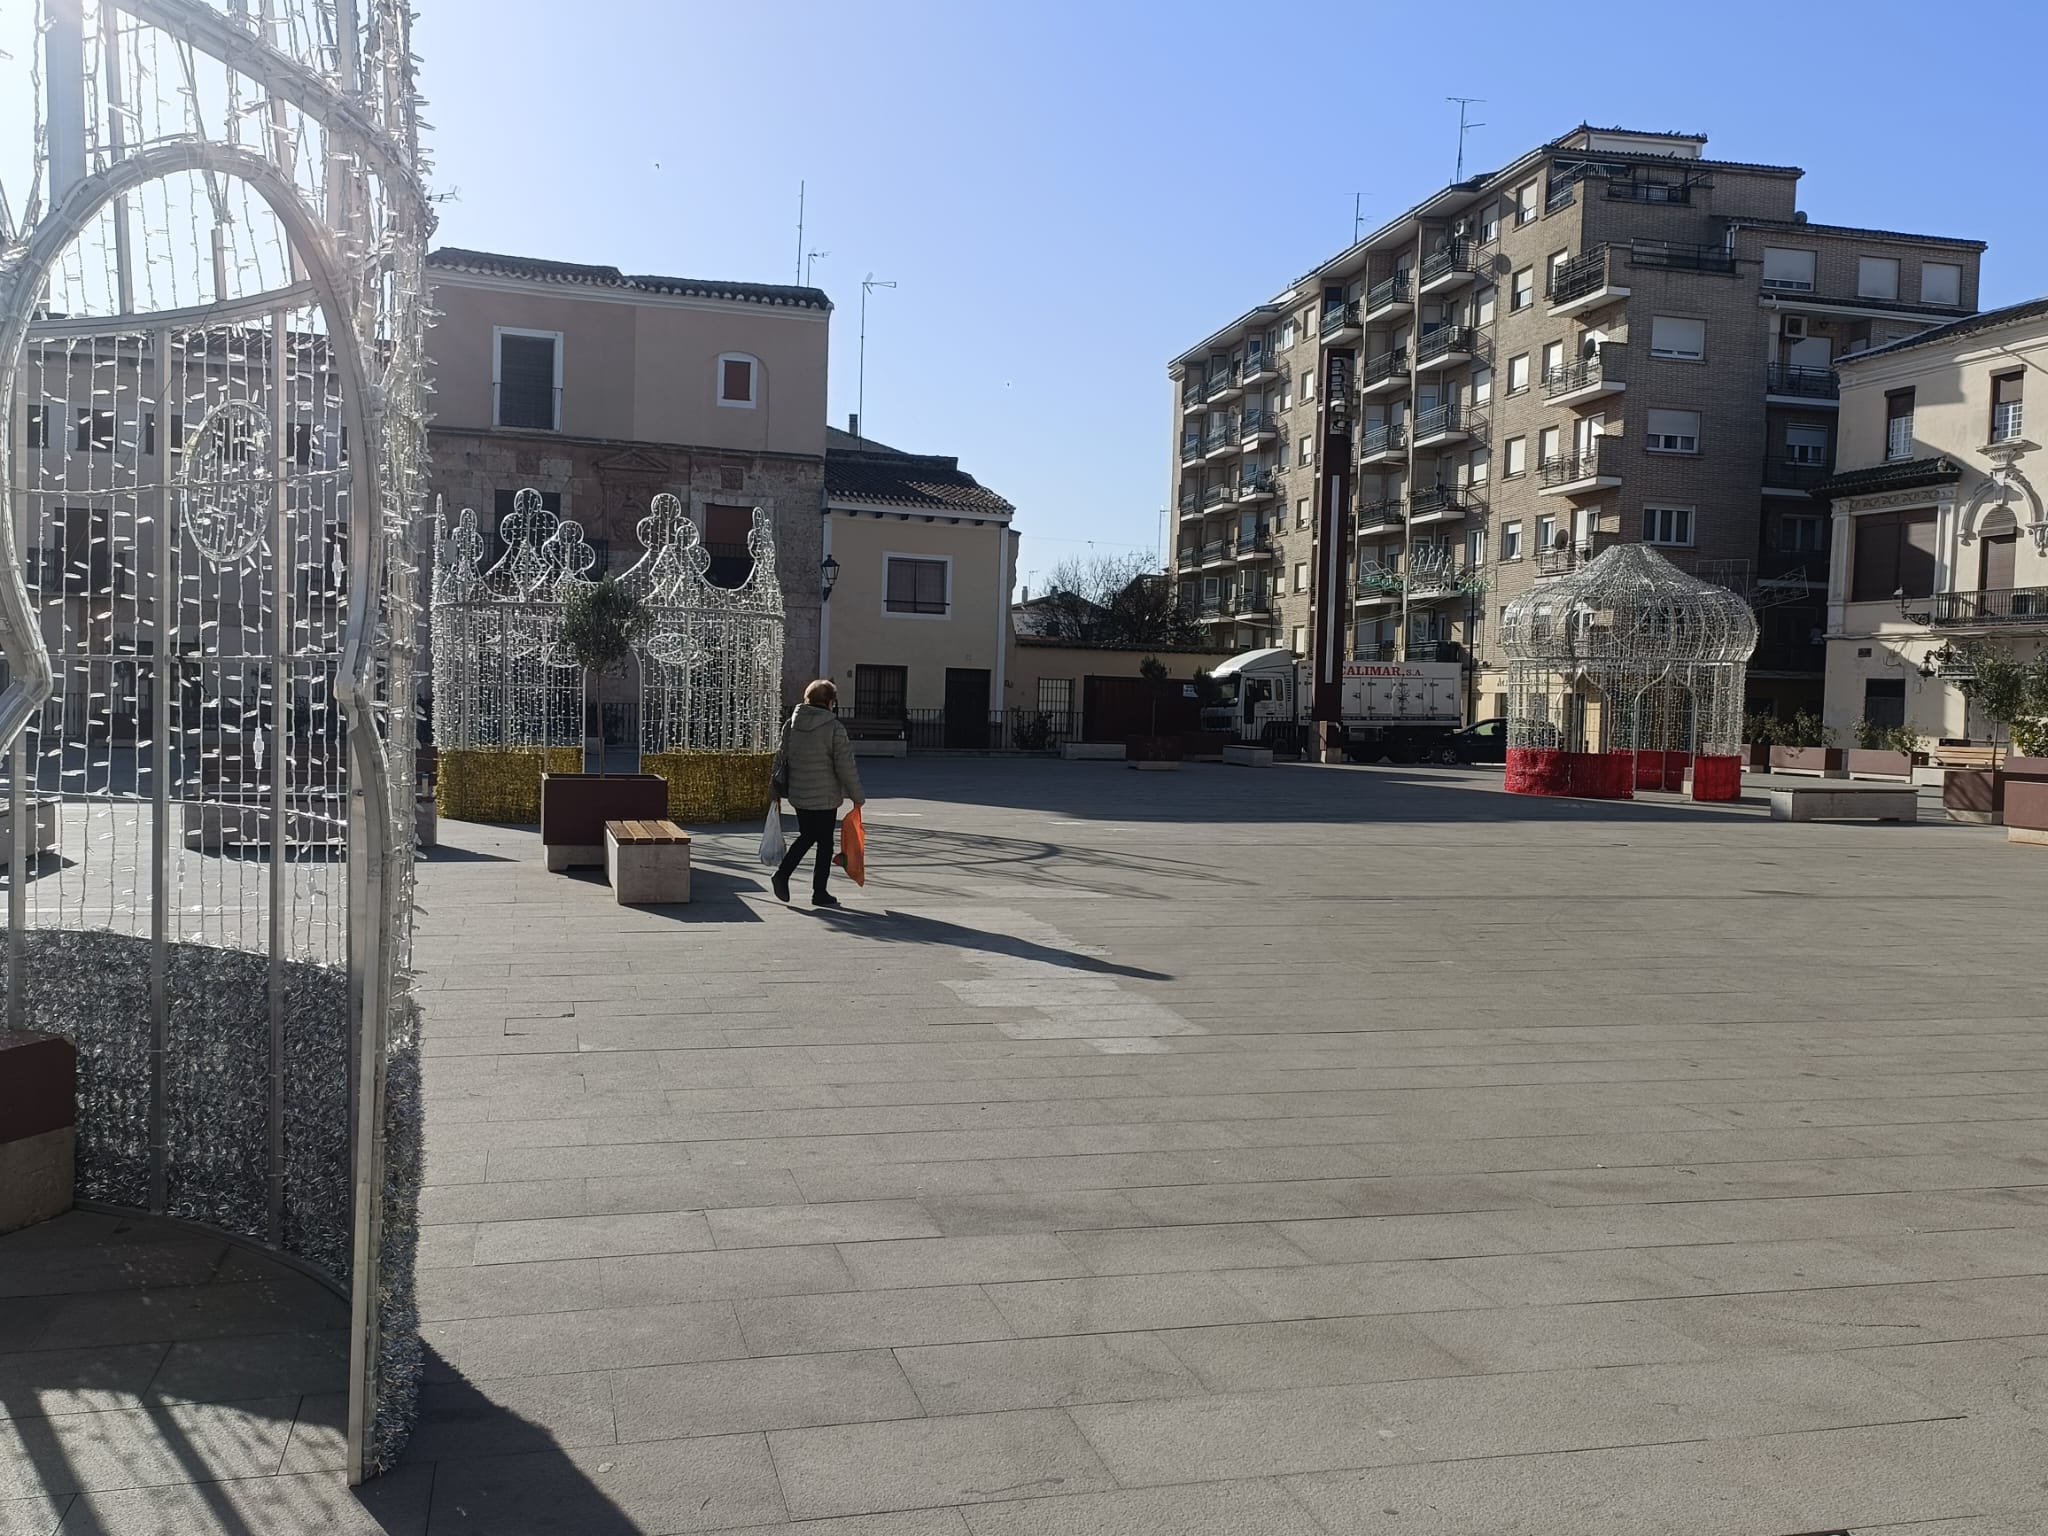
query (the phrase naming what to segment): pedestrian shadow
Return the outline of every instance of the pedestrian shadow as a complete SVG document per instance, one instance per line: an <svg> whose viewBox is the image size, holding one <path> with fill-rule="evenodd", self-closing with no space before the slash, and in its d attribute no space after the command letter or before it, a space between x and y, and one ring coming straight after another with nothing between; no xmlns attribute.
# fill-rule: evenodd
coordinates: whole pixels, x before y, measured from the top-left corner
<svg viewBox="0 0 2048 1536"><path fill-rule="evenodd" d="M621 912L641 914L680 924L758 923L763 921L762 915L740 897L763 893L760 881L740 877L720 868L694 861L691 873L691 901L679 904L634 904L620 908ZM617 905L604 870L595 868L576 868L562 873L558 878L594 888L604 901Z"/></svg>
<svg viewBox="0 0 2048 1536"><path fill-rule="evenodd" d="M893 909L879 911L850 908L805 909L840 930L877 943L930 945L982 952L1087 973L1150 981L1174 980L1170 974L1122 964L1041 944L1016 936Z"/></svg>

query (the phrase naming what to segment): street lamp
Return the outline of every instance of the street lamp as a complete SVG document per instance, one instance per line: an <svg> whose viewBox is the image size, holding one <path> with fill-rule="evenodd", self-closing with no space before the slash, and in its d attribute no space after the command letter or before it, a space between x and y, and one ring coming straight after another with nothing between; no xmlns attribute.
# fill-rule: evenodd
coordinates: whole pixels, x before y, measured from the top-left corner
<svg viewBox="0 0 2048 1536"><path fill-rule="evenodd" d="M821 602L829 602L839 574L840 566L835 557L827 554L821 564L820 571L820 580Z"/></svg>
<svg viewBox="0 0 2048 1536"><path fill-rule="evenodd" d="M859 436L865 438L864 387L865 317L868 296L871 291L879 288L894 289L898 286L894 280L876 280L871 271L862 281L859 341L859 352L856 417L860 422Z"/></svg>

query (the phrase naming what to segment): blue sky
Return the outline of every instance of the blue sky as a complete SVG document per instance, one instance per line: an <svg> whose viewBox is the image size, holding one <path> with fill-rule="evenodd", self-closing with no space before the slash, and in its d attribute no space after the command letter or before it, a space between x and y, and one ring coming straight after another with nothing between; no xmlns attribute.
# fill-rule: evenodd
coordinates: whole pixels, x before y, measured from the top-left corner
<svg viewBox="0 0 2048 1536"><path fill-rule="evenodd" d="M901 285L870 300L866 419L874 436L910 449L948 453L1018 505L1027 574L1096 544L1155 546L1168 487L1166 359L1349 241L1357 191L1370 227L1450 180L1456 144L1451 92L1480 97L1466 168L1489 169L1582 121L1709 133L1712 155L1804 166L1803 207L1814 219L1985 238L1984 304L2048 292L2048 214L2035 175L2048 156L2025 94L1987 63L2045 56L2048 6L2014 0L1933 9L1925 4L1718 3L1709 7L1401 4L868 0L858 6L781 0L419 0L418 47L429 108L444 242L693 275L788 281L796 274L797 183L806 180L814 280L836 299L831 410L839 425L853 408L859 279L868 272ZM0 0L0 128L16 139L28 0Z"/></svg>

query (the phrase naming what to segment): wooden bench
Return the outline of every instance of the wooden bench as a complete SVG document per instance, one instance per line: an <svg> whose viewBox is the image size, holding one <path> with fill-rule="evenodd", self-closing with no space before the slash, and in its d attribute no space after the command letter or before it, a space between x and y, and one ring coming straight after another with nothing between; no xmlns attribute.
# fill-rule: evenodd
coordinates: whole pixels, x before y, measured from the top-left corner
<svg viewBox="0 0 2048 1536"><path fill-rule="evenodd" d="M608 879L620 905L664 905L688 903L691 899L691 835L669 820L615 820L605 822L605 860Z"/></svg>
<svg viewBox="0 0 2048 1536"><path fill-rule="evenodd" d="M1986 770L1996 768L2004 757L2004 748L1995 746L1937 746L1929 749L1930 766L1943 769Z"/></svg>
<svg viewBox="0 0 2048 1536"><path fill-rule="evenodd" d="M1808 788L1773 788L1770 792L1770 816L1773 821L1868 820L1916 823L1919 797L1917 787L1850 786L1832 783Z"/></svg>

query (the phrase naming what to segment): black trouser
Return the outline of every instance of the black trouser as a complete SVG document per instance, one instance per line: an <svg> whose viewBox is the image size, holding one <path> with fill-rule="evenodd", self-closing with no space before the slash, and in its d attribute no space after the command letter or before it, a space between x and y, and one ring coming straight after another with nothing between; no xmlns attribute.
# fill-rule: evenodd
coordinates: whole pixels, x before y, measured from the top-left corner
<svg viewBox="0 0 2048 1536"><path fill-rule="evenodd" d="M801 864L806 852L816 845L813 890L816 895L826 894L837 821L836 809L811 810L796 809L799 836L788 850L777 872L776 880L786 884Z"/></svg>

